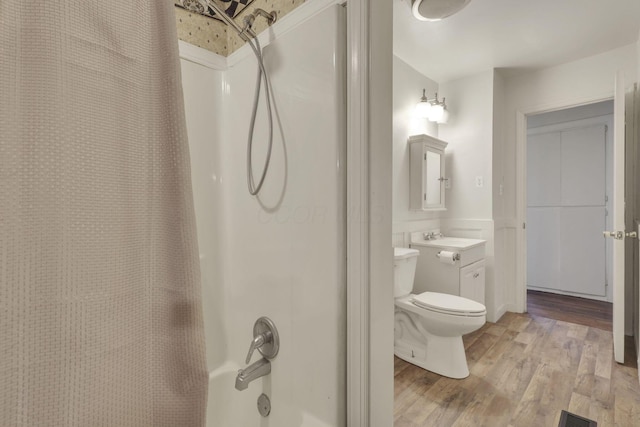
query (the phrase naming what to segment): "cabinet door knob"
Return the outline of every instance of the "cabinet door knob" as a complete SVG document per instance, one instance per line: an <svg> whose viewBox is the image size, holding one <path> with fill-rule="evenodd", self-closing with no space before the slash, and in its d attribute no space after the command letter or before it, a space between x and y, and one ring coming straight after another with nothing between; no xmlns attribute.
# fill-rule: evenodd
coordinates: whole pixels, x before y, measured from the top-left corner
<svg viewBox="0 0 640 427"><path fill-rule="evenodd" d="M473 278L475 278L479 277L480 273L476 272L475 274L474 272Z"/></svg>

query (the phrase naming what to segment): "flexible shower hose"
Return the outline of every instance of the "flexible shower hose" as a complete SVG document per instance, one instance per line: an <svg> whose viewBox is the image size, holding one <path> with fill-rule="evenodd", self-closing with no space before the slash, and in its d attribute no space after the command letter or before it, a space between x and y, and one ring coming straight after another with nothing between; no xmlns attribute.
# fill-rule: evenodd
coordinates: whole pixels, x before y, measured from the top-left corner
<svg viewBox="0 0 640 427"><path fill-rule="evenodd" d="M271 96L266 71L264 66L261 48L257 36L247 42L251 47L257 59L259 67L258 68L257 79L251 118L250 122L247 149L247 183L250 195L257 195L261 189L263 184L269 167L272 149L273 137L273 122L271 106ZM264 80L265 93L269 131L268 145L266 157L262 173L257 185L254 184L252 160L252 150L255 124L262 80Z"/></svg>

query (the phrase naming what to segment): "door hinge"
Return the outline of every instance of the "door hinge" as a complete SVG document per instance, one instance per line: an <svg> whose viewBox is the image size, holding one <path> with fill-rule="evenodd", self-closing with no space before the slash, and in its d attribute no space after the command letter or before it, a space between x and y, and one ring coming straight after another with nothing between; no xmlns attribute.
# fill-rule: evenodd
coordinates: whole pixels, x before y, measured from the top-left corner
<svg viewBox="0 0 640 427"><path fill-rule="evenodd" d="M522 224L522 228L525 229L526 229L526 224L524 221Z"/></svg>

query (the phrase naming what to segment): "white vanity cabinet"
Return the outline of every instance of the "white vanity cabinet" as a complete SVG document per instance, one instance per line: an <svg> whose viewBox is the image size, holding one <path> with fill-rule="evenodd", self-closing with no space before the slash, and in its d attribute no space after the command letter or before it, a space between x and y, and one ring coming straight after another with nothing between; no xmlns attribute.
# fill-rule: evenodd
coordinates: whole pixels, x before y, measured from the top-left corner
<svg viewBox="0 0 640 427"><path fill-rule="evenodd" d="M485 262L484 259L461 268L459 276L460 286L460 296L462 296L484 304L485 300Z"/></svg>
<svg viewBox="0 0 640 427"><path fill-rule="evenodd" d="M409 138L410 154L410 209L415 210L445 210L445 150L447 143L436 138L424 134L420 135L414 135Z"/></svg>
<svg viewBox="0 0 640 427"><path fill-rule="evenodd" d="M414 294L429 291L458 295L485 304L485 240L447 237L439 238L432 240L424 240L421 233L412 233L411 248L419 250L420 254L417 260L414 288ZM458 259L451 263L441 260L439 255L441 251L452 252L458 255Z"/></svg>

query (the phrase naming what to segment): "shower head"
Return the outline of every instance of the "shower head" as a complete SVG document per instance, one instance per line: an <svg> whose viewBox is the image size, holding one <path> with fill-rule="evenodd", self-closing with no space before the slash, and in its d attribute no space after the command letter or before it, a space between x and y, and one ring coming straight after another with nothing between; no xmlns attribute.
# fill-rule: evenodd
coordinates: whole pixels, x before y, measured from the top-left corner
<svg viewBox="0 0 640 427"><path fill-rule="evenodd" d="M205 4L198 0L182 0L182 6L188 11L200 14L204 14L207 9Z"/></svg>
<svg viewBox="0 0 640 427"><path fill-rule="evenodd" d="M189 11L211 17L214 16L220 19L235 30L242 39L247 42L252 38L257 37L252 28L253 22L258 15L267 19L269 26L276 21L277 15L275 11L270 13L258 8L244 18L244 28L242 28L218 5L212 0L181 0L182 7Z"/></svg>
<svg viewBox="0 0 640 427"><path fill-rule="evenodd" d="M426 21L438 21L454 14L463 9L472 0L408 0L410 3L413 15L419 20Z"/></svg>

